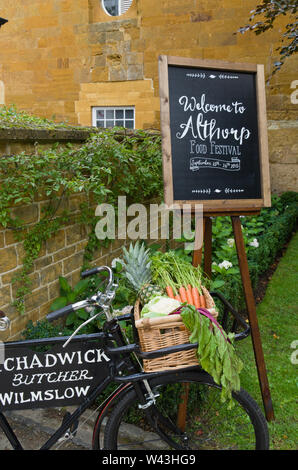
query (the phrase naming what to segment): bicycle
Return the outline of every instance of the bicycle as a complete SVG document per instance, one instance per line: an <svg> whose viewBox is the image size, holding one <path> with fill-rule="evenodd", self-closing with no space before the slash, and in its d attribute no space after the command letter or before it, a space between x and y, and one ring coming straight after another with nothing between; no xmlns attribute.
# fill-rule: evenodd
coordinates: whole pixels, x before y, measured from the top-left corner
<svg viewBox="0 0 298 470"><path fill-rule="evenodd" d="M9 342L5 343L5 361L0 377L5 372L13 389L0 393L0 426L14 450L23 449L4 413L8 409L23 408L52 407L60 403L78 405L74 412L66 414L61 425L39 450L51 449L61 441L71 439L75 436L80 418L110 384L115 384L115 389L99 406L93 432L92 450L165 449L171 450L234 449L269 449L267 423L257 403L244 389L233 393L235 407L228 409L220 400L220 388L207 373L198 366L152 373L144 372L140 360L154 358L198 347L189 343L164 348L153 352L142 352L139 345L137 331L134 325L133 313L115 316L111 307L118 286L115 282L112 269L105 265L83 272L82 278L103 272L109 275L103 292L99 290L91 297L50 313L46 318L51 322L83 307L91 316L69 336ZM246 338L250 332L249 326L221 294L213 292L212 296L222 302L224 307L222 326L227 328L229 314L233 316L232 332L240 325L244 331L235 334L236 341ZM103 329L97 333L78 335L80 329L103 314L105 318ZM182 425L178 423L179 407L185 384L189 384L187 408ZM133 342L129 341L120 324L124 321L132 326ZM136 443L131 441L126 429L130 426L137 430ZM0 322L3 331L10 321L5 315ZM37 353L32 348L50 346L50 350ZM28 396L28 386L33 384L33 389ZM58 388L48 390L53 382ZM89 369L81 369L87 365Z"/></svg>

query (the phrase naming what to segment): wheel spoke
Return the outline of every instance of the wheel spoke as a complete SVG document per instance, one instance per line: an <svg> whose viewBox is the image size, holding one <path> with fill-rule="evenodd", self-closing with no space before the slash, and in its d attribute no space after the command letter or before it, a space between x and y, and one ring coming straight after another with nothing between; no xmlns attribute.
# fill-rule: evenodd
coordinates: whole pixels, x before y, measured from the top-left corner
<svg viewBox="0 0 298 470"><path fill-rule="evenodd" d="M214 449L238 449L249 450L268 446L267 430L265 421L256 403L244 392L234 394L235 406L230 409L227 403L223 403L221 399L221 388L206 379L206 374L187 373L179 375L173 375L156 379L156 384L152 381L152 390L157 397L155 404L145 410L139 408L134 390L131 390L130 395L116 406L108 423L107 432L110 436L105 437L108 448L167 449L191 449L195 450ZM186 410L185 429L180 431L177 420L184 382L190 384L188 399ZM252 421L250 417L251 413L255 417Z"/></svg>

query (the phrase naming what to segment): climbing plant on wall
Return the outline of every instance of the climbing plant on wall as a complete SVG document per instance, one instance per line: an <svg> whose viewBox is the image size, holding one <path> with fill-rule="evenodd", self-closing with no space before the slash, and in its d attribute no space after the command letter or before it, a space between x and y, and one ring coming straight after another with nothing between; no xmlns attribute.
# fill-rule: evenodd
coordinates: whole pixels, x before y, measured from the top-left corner
<svg viewBox="0 0 298 470"><path fill-rule="evenodd" d="M24 251L23 266L21 270L13 280L20 286L17 292L15 304L23 312L23 298L30 289L29 273L45 241L54 235L72 216L72 222L86 225L88 236L88 242L85 249L84 268L88 265L94 251L101 242L96 238L94 229L96 224L95 207L102 203L116 204L119 195L127 196L127 201L142 202L153 197L161 196L162 190L161 165L161 146L159 134L142 131L127 132L118 129L100 131L93 135L79 149L69 145L61 149L57 144L50 149L36 152L30 155L23 153L12 156L5 156L0 159L1 189L0 194L0 223L3 227L13 230L17 240L23 240ZM22 220L14 215L13 208L17 205L31 205L37 198L47 200L39 221L35 224L26 226ZM75 214L71 213L63 202L73 194L79 194L83 196Z"/></svg>

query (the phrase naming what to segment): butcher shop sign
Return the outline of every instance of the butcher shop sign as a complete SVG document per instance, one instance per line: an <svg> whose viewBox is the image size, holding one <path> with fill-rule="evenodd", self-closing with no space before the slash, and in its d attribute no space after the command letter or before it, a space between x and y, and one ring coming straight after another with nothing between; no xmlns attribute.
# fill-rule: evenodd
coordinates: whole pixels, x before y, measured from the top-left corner
<svg viewBox="0 0 298 470"><path fill-rule="evenodd" d="M108 374L108 366L109 358L98 342L77 342L69 344L65 349L62 345L56 345L46 352L37 352L25 347L10 348L5 351L5 356L0 368L0 410L36 408L45 408L59 406L68 406L81 403L96 385L102 382Z"/></svg>

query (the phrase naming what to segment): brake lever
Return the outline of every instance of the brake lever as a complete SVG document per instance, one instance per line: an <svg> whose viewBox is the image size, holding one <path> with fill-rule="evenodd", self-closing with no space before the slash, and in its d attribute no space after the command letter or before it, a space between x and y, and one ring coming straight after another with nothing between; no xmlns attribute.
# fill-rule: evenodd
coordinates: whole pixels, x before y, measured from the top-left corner
<svg viewBox="0 0 298 470"><path fill-rule="evenodd" d="M113 318L110 312L110 305L115 296L118 285L117 283L113 283L108 289L108 294L99 292L95 295L90 298L90 304L89 308L96 306L101 308L106 316L107 320L111 320ZM63 348L65 348L76 334L77 334L79 330L95 319L101 312L97 312L97 313L81 324L72 334L63 345Z"/></svg>
<svg viewBox="0 0 298 470"><path fill-rule="evenodd" d="M110 306L110 305L116 294L116 291L118 287L118 284L113 282L107 289L107 293L105 292L103 293L99 291L95 295L90 298L91 302L98 306L98 307L102 307L102 308Z"/></svg>

